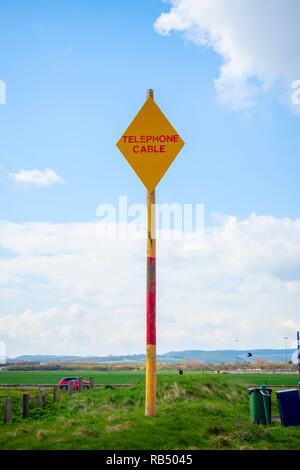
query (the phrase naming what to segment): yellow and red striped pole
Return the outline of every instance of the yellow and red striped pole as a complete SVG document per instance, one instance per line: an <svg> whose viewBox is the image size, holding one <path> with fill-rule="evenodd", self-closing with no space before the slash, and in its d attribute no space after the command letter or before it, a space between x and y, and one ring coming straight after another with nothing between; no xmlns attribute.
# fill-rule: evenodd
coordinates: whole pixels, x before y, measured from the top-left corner
<svg viewBox="0 0 300 470"><path fill-rule="evenodd" d="M146 360L146 392L145 415L155 417L156 415L156 261L155 208L155 190L151 193L147 191L147 268L147 327ZM153 90L147 90L146 99L150 96L153 98Z"/></svg>

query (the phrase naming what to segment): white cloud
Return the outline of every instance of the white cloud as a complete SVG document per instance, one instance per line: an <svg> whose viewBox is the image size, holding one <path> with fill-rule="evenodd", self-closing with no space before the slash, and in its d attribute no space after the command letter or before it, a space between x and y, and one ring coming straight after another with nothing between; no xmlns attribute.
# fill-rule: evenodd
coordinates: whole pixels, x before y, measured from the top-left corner
<svg viewBox="0 0 300 470"><path fill-rule="evenodd" d="M299 0L167 0L172 5L169 13L162 13L155 23L154 27L159 34L168 35L173 30L183 32L185 37L200 46L210 47L223 58L220 75L215 81L219 102L228 104L234 108L248 108L253 105L258 94L280 82L291 95L291 86L293 81L300 79L300 32L299 28L300 6Z"/></svg>
<svg viewBox="0 0 300 470"><path fill-rule="evenodd" d="M11 176L16 183L20 183L28 185L33 185L39 187L44 187L51 186L58 183L65 184L65 181L58 175L57 175L55 171L51 169L46 169L43 171L35 169L30 171L22 169L16 173L12 173Z"/></svg>
<svg viewBox="0 0 300 470"><path fill-rule="evenodd" d="M0 339L6 342L8 355L27 353L38 353L98 355L143 352L145 339L145 240L109 240L99 238L98 223L52 224L48 223L22 224L2 222L0 228L0 247L5 253L0 264L0 295L1 308ZM300 325L299 317L300 303L300 220L278 219L271 216L258 216L254 214L244 220L215 214L215 224L207 229L203 240L160 240L157 244L158 269L157 274L157 302L158 348L160 352L177 349L219 349L235 347L235 338L239 338L239 348L284 347L283 336L293 338Z"/></svg>

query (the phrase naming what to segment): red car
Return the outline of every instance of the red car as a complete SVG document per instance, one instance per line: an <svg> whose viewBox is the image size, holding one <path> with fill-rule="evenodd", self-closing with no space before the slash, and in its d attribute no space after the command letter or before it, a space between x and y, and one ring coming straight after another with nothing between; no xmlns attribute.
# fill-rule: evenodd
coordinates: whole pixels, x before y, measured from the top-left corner
<svg viewBox="0 0 300 470"><path fill-rule="evenodd" d="M78 390L79 377L63 377L59 382L59 386L61 390L68 390L68 382L72 380L73 380L73 390ZM85 390L89 390L90 386L90 382L86 381L83 381L83 389Z"/></svg>

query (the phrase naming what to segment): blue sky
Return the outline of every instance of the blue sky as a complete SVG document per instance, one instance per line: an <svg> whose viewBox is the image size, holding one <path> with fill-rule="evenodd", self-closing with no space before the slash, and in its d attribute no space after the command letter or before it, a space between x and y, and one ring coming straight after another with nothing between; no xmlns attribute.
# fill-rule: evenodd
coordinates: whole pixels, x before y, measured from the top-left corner
<svg viewBox="0 0 300 470"><path fill-rule="evenodd" d="M270 100L268 94L250 113L239 113L217 105L213 80L217 77L221 59L213 50L185 41L176 33L166 37L157 34L152 25L161 13L169 9L168 4L158 1L100 2L52 1L34 2L17 2L13 9L10 2L1 2L1 78L7 85L7 105L0 108L2 149L1 154L2 176L23 169L52 168L69 184L43 191L32 188L17 188L7 176L1 186L1 212L3 218L19 221L85 221L95 217L96 206L103 201L115 203L119 194L127 194L131 201L144 201L144 188L115 147L115 143L143 103L146 87L154 88L156 101L186 142L186 146L158 188L158 197L160 201L197 202L205 204L207 215L213 211L245 217L252 213L297 217L299 192L298 177L299 165L298 152L300 140L299 119L288 108Z"/></svg>
<svg viewBox="0 0 300 470"><path fill-rule="evenodd" d="M220 76L225 55L220 54L219 43L212 37L204 43L195 33L196 29L213 27L210 17L204 27L198 20L196 2L180 1L172 6L177 19L170 15L171 3L158 0L100 1L14 1L2 0L1 6L0 46L1 52L0 79L6 83L6 105L0 105L0 212L3 223L16 224L30 231L28 223L81 224L97 222L96 209L102 203L116 204L120 195L127 195L130 203L145 203L145 189L116 147L117 141L144 102L146 89L153 88L156 102L187 144L157 188L157 202L205 204L205 223L208 228L214 226L213 212L236 218L237 224L250 218L253 213L262 218L254 221L256 232L265 225L263 216L274 218L281 227L283 218L288 218L285 240L287 250L290 243L289 236L298 225L300 188L299 179L300 116L297 107L289 104L292 80L300 79L300 75L285 74L289 64L285 64L281 75L275 46L271 56L266 49L263 63L269 64L269 71L253 59L251 66L241 65L242 77L259 88L253 105L232 106L223 100L215 81ZM40 282L47 277L47 269L40 273L28 267L25 272L11 267L11 278L2 285L3 315L13 315L16 320L28 310L33 315L53 309L64 309L83 312L93 304L96 313L104 301L90 297L88 293L79 299L68 291L55 298L55 289L46 295ZM216 338L225 338L215 324L207 326L206 336L201 339L164 340L162 349L189 347L216 348ZM21 171L43 170L52 169L64 182L45 187L20 183L13 177ZM24 256L38 256L19 242L18 248L8 246L7 237L11 237L11 229L4 225L1 252L4 260L11 259L17 263ZM99 350L95 342L91 353L140 352L143 348L142 323L139 346L128 346L124 338ZM56 351L49 332L53 325L45 328L44 340L22 345L23 353ZM244 14L243 21L250 25L251 17L246 8L219 18L236 33L234 18ZM4 328L1 332L11 354L19 351L16 341ZM279 326L267 345L282 347ZM291 313L286 322L294 322L299 300L298 293L290 308ZM23 302L22 293L37 284L34 293ZM234 340L230 335L219 347L232 347ZM59 350L74 353L71 346L62 341ZM270 26L267 19L257 34L263 36ZM250 46L241 40L247 54L257 57ZM210 308L215 311L216 296L211 293ZM263 346L253 332L252 346ZM297 261L285 269L299 272ZM245 280L251 274L246 270L236 276ZM138 309L143 310L143 281ZM241 327L233 335L248 337ZM272 240L272 230L268 227L265 241ZM137 254L142 264L143 248L142 243ZM289 19L283 15L283 26L290 27ZM188 272L190 264L187 260L181 270ZM263 301L257 309L257 315L265 309ZM292 260L298 259L297 242ZM81 352L89 353L87 345L83 345ZM262 16L267 18L268 11L262 8ZM51 250L48 246L42 256L47 256ZM108 330L113 337L113 326L107 325ZM166 308L173 309L166 298ZM121 268L115 259L115 270ZM183 14L180 6L188 8Z"/></svg>

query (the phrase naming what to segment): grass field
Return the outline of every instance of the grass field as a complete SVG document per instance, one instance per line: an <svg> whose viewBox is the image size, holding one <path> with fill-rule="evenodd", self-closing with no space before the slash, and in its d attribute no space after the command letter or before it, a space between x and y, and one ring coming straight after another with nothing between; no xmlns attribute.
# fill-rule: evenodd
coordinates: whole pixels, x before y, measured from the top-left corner
<svg viewBox="0 0 300 470"><path fill-rule="evenodd" d="M300 428L285 428L275 421L268 427L250 424L249 413L249 398L245 384L235 383L234 376L217 374L191 373L181 376L177 374L163 373L158 375L157 400L157 418L148 418L144 417L144 380L139 381L130 389L95 389L68 397L66 392L61 392L61 402L53 404L52 390L46 390L47 406L43 411L37 407L37 391L30 391L31 399L30 417L25 420L21 419L21 391L0 390L0 449L107 449L112 450L125 449L154 449L158 450L205 449L300 449ZM4 397L13 396L13 422L2 425ZM272 414L278 414L275 393L272 393ZM124 377L133 377L131 372ZM47 383L51 373L47 372ZM116 381L120 382L120 373ZM136 374L137 379L142 377Z"/></svg>
<svg viewBox="0 0 300 470"><path fill-rule="evenodd" d="M282 386L282 385L289 386L298 386L298 375L278 374L233 374L222 374L222 378L226 381L230 383L230 382L239 383L250 385L263 385L263 384L275 386L275 385Z"/></svg>
<svg viewBox="0 0 300 470"><path fill-rule="evenodd" d="M63 376L82 376L88 380L91 375L95 377L95 384L134 384L146 378L144 372L122 372L80 371L2 371L0 371L0 384L56 384ZM228 382L237 382L249 385L260 385L264 384L273 385L298 385L298 375L285 375L247 374L217 374ZM178 376L178 371L158 371L158 377L174 377ZM203 372L184 372L184 376L192 376L203 375Z"/></svg>
<svg viewBox="0 0 300 470"><path fill-rule="evenodd" d="M75 370L73 371L6 371L0 372L0 384L53 384L58 383L59 380L64 377L75 377L82 376L88 380L90 376L94 376L96 384L116 384L120 383L125 384L134 384L141 380L143 380L145 376L143 372L110 372Z"/></svg>

